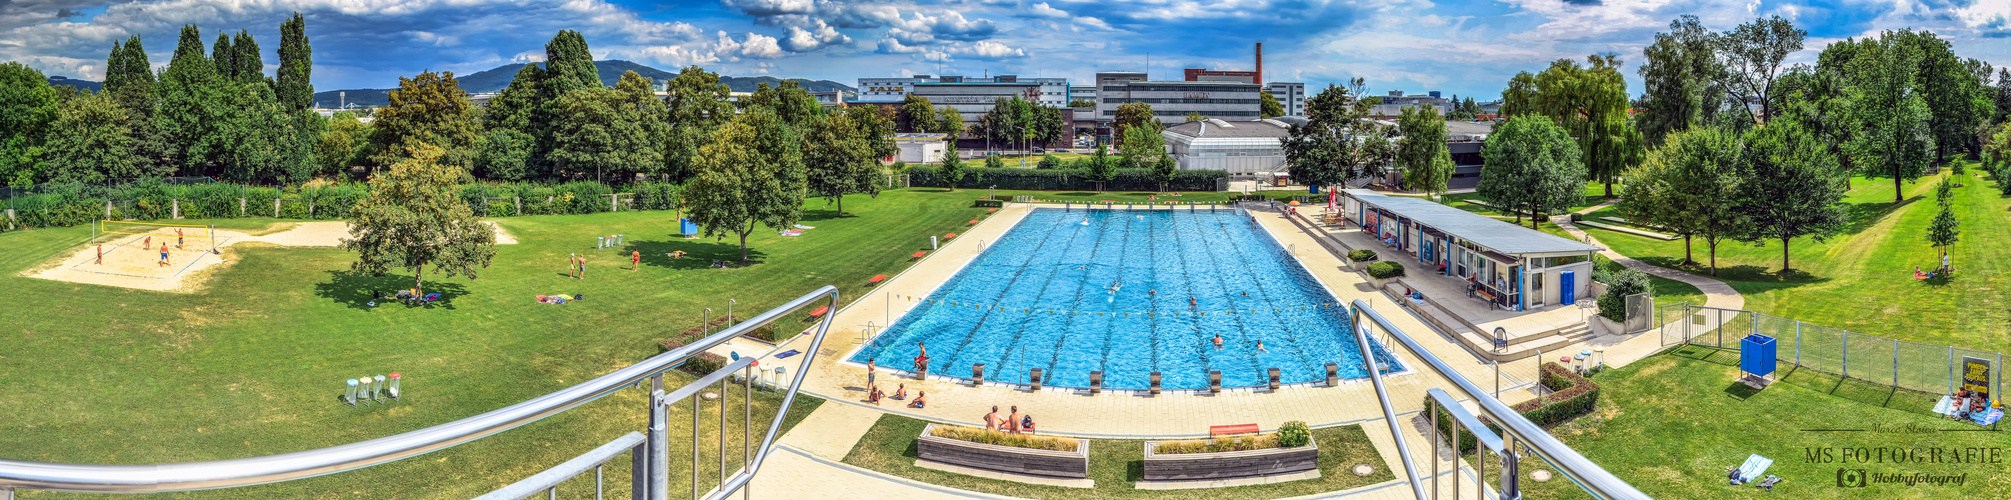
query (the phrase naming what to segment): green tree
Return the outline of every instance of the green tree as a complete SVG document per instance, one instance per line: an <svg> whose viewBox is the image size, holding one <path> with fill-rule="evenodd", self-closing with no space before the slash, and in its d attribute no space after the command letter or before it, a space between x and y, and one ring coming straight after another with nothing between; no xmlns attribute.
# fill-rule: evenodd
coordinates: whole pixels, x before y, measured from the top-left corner
<svg viewBox="0 0 2011 500"><path fill-rule="evenodd" d="M1286 138L1281 141L1290 175L1295 181L1309 185L1341 185L1350 180L1385 176L1395 157L1394 128L1383 125L1372 117L1373 105L1366 99L1356 98L1366 92L1365 81L1357 77L1346 87L1330 86L1306 101L1306 124L1291 127Z"/></svg>
<svg viewBox="0 0 2011 500"><path fill-rule="evenodd" d="M721 81L719 75L695 66L687 66L668 82L665 114L668 126L664 150L666 177L673 182L681 182L694 175L696 156L700 147L710 142L711 134L734 117L730 88Z"/></svg>
<svg viewBox="0 0 2011 500"><path fill-rule="evenodd" d="M944 106L937 112L938 124L931 132L943 133L948 135L949 140L954 141L963 136L967 130L961 113L949 106Z"/></svg>
<svg viewBox="0 0 2011 500"><path fill-rule="evenodd" d="M159 107L155 120L168 161L178 169L180 175L199 175L210 174L206 167L223 144L223 136L217 132L220 125L229 121L224 99L232 94L211 59L204 54L199 29L194 25L185 25L182 30L175 54L159 80Z"/></svg>
<svg viewBox="0 0 2011 500"><path fill-rule="evenodd" d="M220 164L222 177L236 182L249 183L273 180L300 182L306 178L293 178L296 157L294 149L299 139L293 122L277 100L270 86L258 82L229 85L224 90L228 93L222 97L228 112L224 120L214 125L213 132L217 137L214 159Z"/></svg>
<svg viewBox="0 0 2011 500"><path fill-rule="evenodd" d="M1437 108L1429 106L1412 106L1402 110L1398 122L1399 133L1402 137L1396 146L1396 165L1403 173L1405 183L1410 190L1433 194L1445 192L1453 170L1448 148L1445 120L1438 115Z"/></svg>
<svg viewBox="0 0 2011 500"><path fill-rule="evenodd" d="M407 142L412 150L393 156L400 159L385 172L372 176L368 195L350 211L349 236L341 241L341 248L359 253L359 259L351 265L354 272L381 276L396 268L414 273L414 288L423 294L424 276L430 266L433 272L449 277L460 275L476 280L478 270L489 265L495 253L494 230L478 218L453 188L468 179L465 171L448 163L445 151L421 142Z"/></svg>
<svg viewBox="0 0 2011 500"><path fill-rule="evenodd" d="M878 159L884 150L875 145L885 143L884 132L878 123L861 123L861 119L882 120L870 111L866 113L833 113L813 123L803 141L803 154L809 192L837 205L837 214L843 215L843 197L848 194L861 193L878 193Z"/></svg>
<svg viewBox="0 0 2011 500"><path fill-rule="evenodd" d="M564 176L585 174L590 167L597 181L605 182L605 173L614 172L618 178L632 181L637 173L652 173L663 165L662 150L658 143L663 127L663 103L655 98L652 91L654 81L628 70L615 88L591 87L574 90L561 97L551 156L556 172Z"/></svg>
<svg viewBox="0 0 2011 500"><path fill-rule="evenodd" d="M1149 123L1157 124L1158 122L1155 112L1150 104L1142 102L1132 102L1118 106L1112 123L1113 131L1120 141L1126 136L1127 129Z"/></svg>
<svg viewBox="0 0 2011 500"><path fill-rule="evenodd" d="M1260 117L1265 118L1271 118L1285 115L1286 111L1280 102L1269 92L1261 92L1259 105L1260 109Z"/></svg>
<svg viewBox="0 0 2011 500"><path fill-rule="evenodd" d="M697 174L685 191L689 217L705 230L704 236L738 235L743 262L748 261L746 238L760 224L776 230L789 228L799 220L807 186L803 159L797 145L798 134L779 117L765 107L754 107L718 130L711 142L702 148L696 162Z"/></svg>
<svg viewBox="0 0 2011 500"><path fill-rule="evenodd" d="M230 60L235 67L231 73L235 79L244 84L261 84L266 83L266 78L263 73L263 62L259 47L252 36L245 30L241 30L233 39L231 47L232 55Z"/></svg>
<svg viewBox="0 0 2011 500"><path fill-rule="evenodd" d="M476 164L479 171L484 178L510 180L522 180L531 177L533 171L532 158L536 142L533 136L512 128L496 128L483 133L480 150L477 155Z"/></svg>
<svg viewBox="0 0 2011 500"><path fill-rule="evenodd" d="M211 65L216 73L222 80L234 82L241 81L237 73L239 67L234 59L237 54L233 47L229 34L220 31L211 49Z"/></svg>
<svg viewBox="0 0 2011 500"><path fill-rule="evenodd" d="M1036 168L1043 169L1054 169L1062 167L1062 162L1059 157L1057 157L1051 154L1043 155Z"/></svg>
<svg viewBox="0 0 2011 500"><path fill-rule="evenodd" d="M400 77L400 87L388 92L389 104L374 111L373 164L388 165L396 163L422 143L439 149L441 154L437 160L464 171L471 165L478 130L472 105L452 73L427 71L410 78Z"/></svg>
<svg viewBox="0 0 2011 500"><path fill-rule="evenodd" d="M815 119L819 119L825 114L823 108L796 81L783 81L780 86L770 87L765 84L759 84L756 91L741 102L742 108L767 107L787 124L800 130L809 128Z"/></svg>
<svg viewBox="0 0 2011 500"><path fill-rule="evenodd" d="M1535 107L1539 113L1557 120L1578 142L1583 161L1591 179L1605 183L1607 197L1613 197L1613 181L1621 171L1640 162L1643 151L1639 134L1633 127L1627 114L1629 106L1624 78L1618 70L1621 61L1609 54L1589 56L1590 66L1580 66L1575 61L1560 59L1536 77Z"/></svg>
<svg viewBox="0 0 2011 500"><path fill-rule="evenodd" d="M1503 99L1498 113L1504 117L1511 117L1541 112L1536 105L1537 82L1536 76L1525 71L1517 74L1512 77L1503 93Z"/></svg>
<svg viewBox="0 0 2011 500"><path fill-rule="evenodd" d="M58 116L57 95L41 72L16 62L0 63L0 175L5 175L5 181L19 185L32 184L40 174L42 153L46 136L50 134L50 125Z"/></svg>
<svg viewBox="0 0 2011 500"><path fill-rule="evenodd" d="M985 158L985 168L1006 168L1000 155L991 155L987 154ZM978 175L982 175L981 173L973 172ZM973 181L977 183L982 181Z"/></svg>
<svg viewBox="0 0 2011 500"><path fill-rule="evenodd" d="M549 87L549 95L555 100L576 89L605 87L601 80L588 45L582 34L572 30L561 30L546 44L545 81Z"/></svg>
<svg viewBox="0 0 2011 500"><path fill-rule="evenodd" d="M1157 159L1165 155L1165 142L1161 133L1164 128L1158 122L1152 121L1140 126L1127 127L1119 149L1125 168L1148 168L1156 164Z"/></svg>
<svg viewBox="0 0 2011 500"><path fill-rule="evenodd" d="M51 135L45 157L53 182L105 183L108 179L141 177L145 173L141 159L137 155L125 110L112 101L107 94L92 94L64 102L51 128L63 132Z"/></svg>
<svg viewBox="0 0 2011 500"><path fill-rule="evenodd" d="M336 112L329 122L329 126L323 131L315 149L322 173L332 175L341 173L350 167L360 164L368 140L368 125L364 124L351 112Z"/></svg>
<svg viewBox="0 0 2011 500"><path fill-rule="evenodd" d="M1893 178L1896 203L1904 201L1903 183L1919 178L1933 160L1934 135L1931 126L1931 112L1923 97L1916 92L1913 83L1914 69L1909 62L1917 59L1917 46L1904 41L1904 36L1888 31L1875 43L1858 44L1850 64L1854 80L1849 88L1857 132L1845 147L1867 178Z"/></svg>
<svg viewBox="0 0 2011 500"><path fill-rule="evenodd" d="M1075 108L1094 108L1096 105L1093 100L1082 98L1075 98L1068 103L1068 107Z"/></svg>
<svg viewBox="0 0 2011 500"><path fill-rule="evenodd" d="M1638 124L1648 144L1660 145L1670 133L1714 122L1718 114L1726 108L1727 90L1719 85L1728 78L1716 55L1717 33L1705 28L1695 15L1684 15L1669 24L1669 32L1655 34L1655 42L1643 50L1645 62L1638 70L1645 92L1641 99Z"/></svg>
<svg viewBox="0 0 2011 500"><path fill-rule="evenodd" d="M1936 193L1938 212L1930 224L1926 237L1929 242L1945 256L1948 247L1959 241L1959 222L1955 217L1952 210L1952 193L1953 185L1951 181L1945 179L1936 186Z"/></svg>
<svg viewBox="0 0 2011 500"><path fill-rule="evenodd" d="M281 39L278 53L280 60L276 81L276 92L279 100L290 111L308 110L314 106L314 88L311 81L312 67L312 51L305 30L304 16L297 12L280 25Z"/></svg>
<svg viewBox="0 0 2011 500"><path fill-rule="evenodd" d="M1806 31L1794 27L1791 22L1778 16L1754 20L1713 38L1717 56L1724 69L1718 76L1720 86L1730 93L1733 103L1759 103L1759 109L1755 110L1750 106L1733 106L1746 110L1754 123L1764 123L1775 115L1780 104L1772 87L1780 75L1784 61L1790 55L1802 50Z"/></svg>
<svg viewBox="0 0 2011 500"><path fill-rule="evenodd" d="M1622 203L1628 214L1686 236L1686 262L1690 261L1689 236L1704 238L1711 255L1712 276L1716 274L1715 250L1722 241L1740 235L1747 223L1740 209L1740 164L1745 146L1739 134L1717 127L1699 127L1670 135L1664 145L1650 153L1646 162L1632 175L1627 198Z"/></svg>
<svg viewBox="0 0 2011 500"><path fill-rule="evenodd" d="M1160 192L1168 192L1167 184L1175 178L1177 171L1177 161L1170 156L1161 155L1152 165L1152 171L1155 179L1160 182Z"/></svg>
<svg viewBox="0 0 2011 500"><path fill-rule="evenodd" d="M944 132L938 128L942 122L937 116L932 103L924 96L908 94L900 108L900 122L903 129L912 132Z"/></svg>
<svg viewBox="0 0 2011 500"><path fill-rule="evenodd" d="M938 175L946 184L952 193L967 172L956 146L956 140L950 140L946 147L943 158L939 166Z"/></svg>
<svg viewBox="0 0 2011 500"><path fill-rule="evenodd" d="M1486 164L1475 192L1494 203L1514 211L1531 214L1532 228L1544 216L1555 210L1565 209L1581 201L1585 170L1576 144L1565 130L1547 117L1524 115L1513 118L1494 130L1482 152Z"/></svg>
<svg viewBox="0 0 2011 500"><path fill-rule="evenodd" d="M1197 112L1189 112L1185 117L1184 123L1192 123L1207 120L1208 117ZM1267 93L1262 95L1270 95Z"/></svg>
<svg viewBox="0 0 2011 500"><path fill-rule="evenodd" d="M167 156L164 139L155 121L158 104L156 77L138 35L133 35L122 45L116 43L108 61L106 83L102 90L124 109L128 122L127 126L134 141L134 152L141 163L140 170L165 174L172 174L172 167L163 168L162 159Z"/></svg>
<svg viewBox="0 0 2011 500"><path fill-rule="evenodd" d="M1995 111L1993 121L1997 123L2004 123L2011 122L2011 68L1999 68L1993 94L1994 107Z"/></svg>
<svg viewBox="0 0 2011 500"><path fill-rule="evenodd" d="M1099 193L1103 192L1104 183L1114 179L1117 168L1113 159L1108 157L1108 148L1100 144L1096 146L1094 154L1089 158L1083 174L1085 179L1096 183Z"/></svg>
<svg viewBox="0 0 2011 500"><path fill-rule="evenodd" d="M1736 228L1736 239L1763 246L1768 239L1781 242L1782 274L1791 270L1789 246L1794 238L1807 236L1818 242L1826 241L1840 231L1849 216L1842 202L1846 190L1835 156L1831 155L1818 137L1804 129L1794 120L1776 120L1746 134L1746 147L1740 161L1735 210L1746 223Z"/></svg>

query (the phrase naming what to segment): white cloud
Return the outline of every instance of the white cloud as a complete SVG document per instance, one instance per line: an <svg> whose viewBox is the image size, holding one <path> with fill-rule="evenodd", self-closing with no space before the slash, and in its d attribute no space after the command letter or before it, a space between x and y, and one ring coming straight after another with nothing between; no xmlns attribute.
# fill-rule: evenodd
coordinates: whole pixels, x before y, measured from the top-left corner
<svg viewBox="0 0 2011 500"><path fill-rule="evenodd" d="M760 59L767 59L780 57L785 54L775 38L750 32L746 33L743 40L737 41L724 31L718 31L718 41L714 48L714 53L717 57L730 61L738 62L741 58Z"/></svg>
<svg viewBox="0 0 2011 500"><path fill-rule="evenodd" d="M436 33L425 31L412 31L409 32L415 41L426 44L439 47L446 47L459 45L460 41L459 37L441 35Z"/></svg>
<svg viewBox="0 0 2011 500"><path fill-rule="evenodd" d="M923 50L919 47L905 45L897 39L891 37L880 40L877 45L876 53L889 54L897 54L916 53Z"/></svg>
<svg viewBox="0 0 2011 500"><path fill-rule="evenodd" d="M814 29L805 29L801 27L792 26L788 28L789 36L783 39L782 46L792 52L809 52L832 45L840 45L850 43L853 39L840 33L820 20L816 20Z"/></svg>
<svg viewBox="0 0 2011 500"><path fill-rule="evenodd" d="M952 53L975 59L993 60L1026 57L1024 50L993 41L987 40L978 42L965 46L951 48Z"/></svg>
<svg viewBox="0 0 2011 500"><path fill-rule="evenodd" d="M1070 16L1067 12L1051 7L1047 1L1029 6L1028 14L1032 16L1037 17L1064 19Z"/></svg>

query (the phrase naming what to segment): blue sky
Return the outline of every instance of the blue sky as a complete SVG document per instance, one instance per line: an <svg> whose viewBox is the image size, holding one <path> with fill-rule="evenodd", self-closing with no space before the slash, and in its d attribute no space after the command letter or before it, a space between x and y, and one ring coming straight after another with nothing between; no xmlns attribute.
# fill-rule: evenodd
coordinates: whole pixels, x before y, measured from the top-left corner
<svg viewBox="0 0 2011 500"><path fill-rule="evenodd" d="M1949 39L1961 56L2011 64L2011 0L1722 1L1656 0L1334 0L975 0L870 2L843 0L721 0L666 2L638 0L158 0L131 2L92 0L0 0L0 60L20 61L54 75L99 79L112 40L139 33L156 66L165 64L181 24L199 24L209 42L219 30L250 29L275 65L278 23L293 11L306 14L315 57L314 81L319 90L393 86L397 78L429 69L467 73L542 57L544 43L560 28L584 32L597 58L630 60L669 70L693 64L734 76L767 75L835 80L853 86L857 78L917 74L1015 74L1088 80L1097 70L1150 70L1155 78L1178 79L1182 68L1251 70L1252 44L1264 42L1267 80L1306 82L1315 88L1359 76L1367 79L1372 92L1437 90L1490 100L1516 71L1538 71L1552 60L1612 52L1627 62L1632 90L1641 89L1634 72L1643 46L1680 14L1695 14L1709 27L1724 30L1763 15L1781 15L1809 32L1808 49L1791 59L1805 62L1830 41L1904 28L1929 29Z"/></svg>

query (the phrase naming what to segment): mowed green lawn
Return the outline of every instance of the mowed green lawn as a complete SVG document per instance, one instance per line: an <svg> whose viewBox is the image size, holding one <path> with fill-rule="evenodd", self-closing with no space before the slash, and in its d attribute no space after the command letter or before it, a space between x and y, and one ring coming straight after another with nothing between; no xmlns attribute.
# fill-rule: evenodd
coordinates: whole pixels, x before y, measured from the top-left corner
<svg viewBox="0 0 2011 500"><path fill-rule="evenodd" d="M1966 176L1954 177L1946 168L1940 176L1904 184L1905 201L1895 204L1892 180L1855 178L1846 200L1852 220L1841 234L1824 243L1798 237L1788 248L1795 272L1782 274L1780 241L1769 241L1763 246L1733 241L1722 242L1717 249L1718 275L1745 296L1747 309L1829 327L1923 343L2011 354L2011 275L2011 199L1998 194L1994 179ZM1965 185L1955 189L1954 213L1961 224L1961 241L1950 249L1951 262L1959 271L1947 279L1914 280L1914 268L1931 269L1939 264L1939 255L1924 237L1937 210L1932 190L1942 177ZM1684 256L1684 241L1662 241L1609 231L1592 230L1596 237L1616 251L1649 263L1709 276L1709 251L1700 238L1693 242L1695 259L1706 265L1677 267ZM1620 215L1610 209L1590 214L1591 218Z"/></svg>
<svg viewBox="0 0 2011 500"><path fill-rule="evenodd" d="M712 259L738 259L735 240L681 239L671 211L501 219L522 244L503 245L479 278L430 281L426 290L446 295L435 307L369 306L370 293L411 286L409 272L371 278L345 273L355 255L333 248L232 247L225 255L242 260L214 275L205 290L183 295L23 278L19 272L79 249L91 230L82 227L0 232L0 286L8 295L0 312L0 454L4 459L105 464L139 464L227 459L318 448L395 434L493 410L590 379L658 353L656 341L699 324L702 307L722 316L730 298L744 317L826 285L838 284L847 300L858 296L870 276L900 272L931 236L960 231L985 213L965 192L918 189L848 197L849 216L839 218L818 199L806 201L808 234L789 238L761 229L749 238L755 265L726 269L708 268ZM481 441L371 469L268 486L187 494L202 497L276 497L467 498L528 476L644 425L644 398L630 389L569 412ZM395 372L403 374L404 401L353 409L336 401L344 379ZM564 275L567 255L589 254L587 280ZM595 235L627 234L628 248L595 251ZM585 294L585 300L563 305L537 304L536 294ZM260 228L274 220L223 220L220 228ZM630 249L644 253L641 271L627 270ZM786 326L809 327L801 312L784 320ZM776 398L764 395L759 401L772 416ZM663 256L676 249L692 253L679 261Z"/></svg>
<svg viewBox="0 0 2011 500"><path fill-rule="evenodd" d="M2011 498L2011 457L2004 457L2005 423L1985 428L1930 413L1938 395L1901 391L1805 370L1783 371L1781 381L1757 392L1737 382L1739 352L1690 346L1594 376L1602 395L1596 411L1551 429L1552 434L1594 462L1654 498L1711 499L1770 498L1816 499L1847 498ZM1963 486L1872 484L1862 488L1838 488L1837 469L1864 469L1867 473L1966 475ZM1723 468L1740 464L1752 453L1776 460L1766 473L1785 478L1770 495L1750 485L1730 486ZM1527 498L1590 498L1561 477L1545 483L1523 480ZM1923 463L1878 463L1877 452L1920 452ZM1986 461L1958 457L1970 450L1981 450ZM1524 458L1524 469L1546 467L1540 459ZM1860 452L1872 455L1869 464L1856 460ZM1846 447L1852 449L1850 461L1843 462ZM1933 462L1932 450L1939 450L1940 463Z"/></svg>

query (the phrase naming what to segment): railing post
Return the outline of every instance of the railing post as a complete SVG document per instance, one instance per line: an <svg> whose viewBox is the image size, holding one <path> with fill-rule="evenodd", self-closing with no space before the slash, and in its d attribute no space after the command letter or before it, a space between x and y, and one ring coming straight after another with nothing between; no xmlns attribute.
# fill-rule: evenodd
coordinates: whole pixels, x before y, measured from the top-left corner
<svg viewBox="0 0 2011 500"><path fill-rule="evenodd" d="M1434 400L1426 402L1430 413L1430 438L1429 443L1432 449L1432 488L1430 495L1432 500L1437 500L1439 493L1439 479L1440 475L1439 462L1438 437L1441 431L1438 422L1439 404Z"/></svg>
<svg viewBox="0 0 2011 500"><path fill-rule="evenodd" d="M1459 462L1463 457L1463 452L1457 449L1462 442L1460 438L1460 422L1457 418L1451 420L1451 432L1448 437L1454 452L1453 489L1451 499L1458 500L1460 497L1459 490L1462 482L1458 477Z"/></svg>
<svg viewBox="0 0 2011 500"><path fill-rule="evenodd" d="M691 401L693 405L692 416L692 442L690 459L689 463L692 464L690 473L692 499L697 500L702 498L698 479L700 470L697 462L701 448L701 436L702 392L694 392L691 396Z"/></svg>
<svg viewBox="0 0 2011 500"><path fill-rule="evenodd" d="M659 374L651 378L651 387L648 450L646 482L643 488L650 500L667 500L667 469L668 465L667 448L667 406L664 400L663 376Z"/></svg>
<svg viewBox="0 0 2011 500"><path fill-rule="evenodd" d="M718 403L719 415L719 450L718 457L719 469L718 473L721 489L726 485L726 446L725 437L727 406L726 402L727 392L727 378L722 378L719 383L720 398Z"/></svg>
<svg viewBox="0 0 2011 500"><path fill-rule="evenodd" d="M743 378L744 389L743 406L744 413L743 428L743 470L752 473L751 440L751 429L752 421L751 402L752 398L754 366L751 365L744 369ZM752 485L751 480L742 485L743 500L751 498L749 491Z"/></svg>

